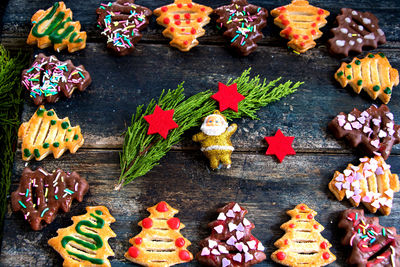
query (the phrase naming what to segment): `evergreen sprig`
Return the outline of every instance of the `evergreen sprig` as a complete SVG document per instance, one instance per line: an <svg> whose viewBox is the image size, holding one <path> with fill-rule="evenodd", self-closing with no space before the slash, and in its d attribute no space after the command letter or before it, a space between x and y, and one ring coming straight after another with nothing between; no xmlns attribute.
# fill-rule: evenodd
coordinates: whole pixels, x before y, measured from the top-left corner
<svg viewBox="0 0 400 267"><path fill-rule="evenodd" d="M136 112L132 117L131 126L129 126L126 132L123 147L123 151L120 155L120 160L121 174L117 185L114 189L118 190L123 186L128 184L136 178L144 175L154 167L159 164L159 160L175 145L182 140L183 133L190 128L200 126L203 118L211 113L218 108L218 103L209 97L214 93L209 90L202 92L185 99L184 93L183 83L174 90L163 91L158 100L152 99L144 111L144 105L137 106ZM277 85L281 78L267 83L266 79L261 80L258 76L250 78L250 69L243 71L241 76L233 80L229 80L227 84L237 83L238 92L245 96L245 99L239 103L239 110L237 113L230 110L226 110L222 113L229 120L246 116L252 119L258 119L256 113L260 108L280 99L290 94L295 92L302 82L297 82L294 84L290 81ZM179 126L179 127L169 132L167 139L164 139L158 135L147 135L148 125L143 117L153 113L157 103L163 110L175 109L174 120Z"/></svg>
<svg viewBox="0 0 400 267"><path fill-rule="evenodd" d="M15 151L14 150L16 139L16 133L19 122L19 113L21 101L21 94L22 88L20 84L20 79L21 71L25 66L27 62L27 57L23 56L19 53L16 57L12 57L9 52L0 44L0 149L0 173L1 177L0 184L0 229L2 229L1 225L3 221L7 203L7 197L10 185Z"/></svg>

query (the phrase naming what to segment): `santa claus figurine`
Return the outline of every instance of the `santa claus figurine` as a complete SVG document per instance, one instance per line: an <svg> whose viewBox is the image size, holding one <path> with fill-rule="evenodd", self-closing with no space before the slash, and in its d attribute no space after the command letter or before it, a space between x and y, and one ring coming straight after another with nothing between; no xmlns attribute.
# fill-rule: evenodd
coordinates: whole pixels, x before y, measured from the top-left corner
<svg viewBox="0 0 400 267"><path fill-rule="evenodd" d="M201 127L201 132L197 134L192 137L193 141L201 143L201 150L210 161L210 165L212 169L220 168L220 163L226 167L226 168L230 168L231 164L231 155L234 148L232 144L230 139L237 129L237 124L232 124L229 128L225 117L217 110L205 118Z"/></svg>

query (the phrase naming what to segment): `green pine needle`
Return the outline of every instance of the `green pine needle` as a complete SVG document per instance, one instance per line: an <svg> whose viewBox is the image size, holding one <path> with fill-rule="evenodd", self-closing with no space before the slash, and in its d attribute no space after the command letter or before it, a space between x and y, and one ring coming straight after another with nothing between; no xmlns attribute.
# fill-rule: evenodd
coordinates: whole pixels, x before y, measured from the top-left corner
<svg viewBox="0 0 400 267"><path fill-rule="evenodd" d="M175 145L182 140L183 133L187 130L193 127L198 127L202 124L202 119L218 108L217 103L209 97L214 93L209 90L197 94L185 99L183 85L181 84L174 90L163 91L158 101L152 99L145 110L143 105L137 107L136 113L132 117L131 126L129 126L126 132L123 147L123 151L120 155L120 161L121 173L118 184L115 188L117 190L133 181L136 178L144 175L154 167L159 164L159 160ZM250 79L250 69L243 71L241 76L232 81L227 81L229 85L237 82L238 92L245 96L245 99L239 103L239 112L235 112L231 110L226 110L222 113L230 120L247 116L253 119L258 119L256 112L261 108L290 94L295 92L302 82L297 82L293 85L291 81L277 85L281 78L268 82L265 79L261 81L259 76ZM148 124L143 117L153 113L156 104L160 106L163 110L175 109L174 120L179 126L169 132L167 139L163 139L159 134L147 135Z"/></svg>
<svg viewBox="0 0 400 267"><path fill-rule="evenodd" d="M0 186L0 230L3 220L7 205L7 196L10 188L14 157L15 152L13 149L16 143L16 137L17 127L19 124L19 113L21 101L21 94L22 88L20 84L20 79L21 71L25 66L27 62L27 57L23 56L19 53L16 57L11 57L9 52L0 44L0 148L0 173L1 177Z"/></svg>

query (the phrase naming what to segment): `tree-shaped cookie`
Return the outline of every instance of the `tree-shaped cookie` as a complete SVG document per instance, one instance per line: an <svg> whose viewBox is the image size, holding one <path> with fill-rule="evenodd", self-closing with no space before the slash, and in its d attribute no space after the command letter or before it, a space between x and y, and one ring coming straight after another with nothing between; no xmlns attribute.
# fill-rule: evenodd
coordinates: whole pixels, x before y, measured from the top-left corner
<svg viewBox="0 0 400 267"><path fill-rule="evenodd" d="M337 26L331 30L334 36L333 38L329 39L328 43L330 48L330 52L334 54L342 55L347 57L350 51L361 53L364 47L377 48L378 44L382 44L386 43L386 38L384 32L379 27L377 18L371 12L362 12L347 8L341 8L341 14L336 17Z"/></svg>
<svg viewBox="0 0 400 267"><path fill-rule="evenodd" d="M72 21L72 11L66 7L63 1L60 2L55 2L54 5L46 10L39 10L32 16L31 21L33 25L27 40L27 44L32 45L37 44L40 49L42 49L54 45L54 50L59 51L67 48L70 53L86 48L86 32L80 32L81 26L79 21L76 22Z"/></svg>
<svg viewBox="0 0 400 267"><path fill-rule="evenodd" d="M63 257L64 261L63 266L102 266L107 267L111 265L108 259L109 256L115 256L113 251L108 243L108 239L117 236L110 227L111 223L115 222L115 218L112 216L107 208L103 206L90 206L86 208L87 214L72 217L73 225L66 228L57 229L57 236L49 240L48 243L51 246Z"/></svg>
<svg viewBox="0 0 400 267"><path fill-rule="evenodd" d="M115 2L101 5L96 11L98 15L98 24L102 30L101 34L107 37L107 47L118 55L123 56L132 53L134 50L134 46L142 37L141 31L146 28L149 23L149 18L152 14L151 10L142 6L134 4L134 0L117 0Z"/></svg>
<svg viewBox="0 0 400 267"><path fill-rule="evenodd" d="M247 0L232 0L231 4L217 8L213 11L220 17L216 21L221 27L225 29L224 36L229 38L231 46L241 54L241 55L246 56L253 52L257 47L256 43L262 39L263 35L261 31L267 24L266 19L268 15L268 11L265 9L256 5L248 4Z"/></svg>
<svg viewBox="0 0 400 267"><path fill-rule="evenodd" d="M193 255L186 249L192 243L179 232L186 226L177 218L173 216L179 211L174 209L165 202L161 201L156 205L147 209L151 215L139 222L138 225L142 227L142 231L137 235L129 240L132 245L125 254L125 257L132 262L145 266L169 266L181 263L189 262L193 259Z"/></svg>
<svg viewBox="0 0 400 267"><path fill-rule="evenodd" d="M29 69L25 69L22 73L22 83L30 93L30 96L36 105L40 105L46 102L53 103L57 101L62 93L65 97L70 98L75 89L83 91L88 87L91 82L91 78L89 74L82 65L76 67L70 60L64 61L60 61L54 56L50 56L48 57L41 53L36 56L35 60Z"/></svg>
<svg viewBox="0 0 400 267"><path fill-rule="evenodd" d="M171 39L170 45L184 52L188 51L199 43L197 39L205 34L204 26L209 23L210 19L209 16L213 10L209 7L192 2L192 0L174 0L174 4L167 5L154 10L154 14L158 17L156 22L166 28L163 32L164 36Z"/></svg>
<svg viewBox="0 0 400 267"><path fill-rule="evenodd" d="M39 161L46 157L48 154L53 153L54 157L58 158L69 148L70 153L74 153L83 145L84 141L81 131L80 126L71 127L68 117L60 120L53 109L47 111L42 104L36 111L29 121L20 125L18 132L18 138L22 140L22 159L28 161L33 158Z"/></svg>
<svg viewBox="0 0 400 267"><path fill-rule="evenodd" d="M384 227L379 224L379 217L364 217L364 210L348 209L342 213L339 223L339 228L343 228L346 232L342 242L343 246L351 246L352 250L347 263L356 266L392 266L390 267L400 266L400 236L396 234L396 229L393 227Z"/></svg>
<svg viewBox="0 0 400 267"><path fill-rule="evenodd" d="M346 87L349 84L358 95L363 88L367 92L370 97L375 100L377 97L386 104L390 101L393 86L397 86L399 83L399 75L398 70L392 68L387 58L383 53L373 54L370 53L363 59L354 58L351 63L347 63L343 62L341 66L335 74L335 79L340 83L342 87Z"/></svg>
<svg viewBox="0 0 400 267"><path fill-rule="evenodd" d="M351 202L353 206L358 207L361 201L370 212L375 213L379 209L380 212L385 215L389 215L391 211L393 200L393 196L394 192L398 192L400 188L399 178L397 174L392 174L390 170L390 165L386 164L382 156L377 155L373 158L364 157L360 159L361 165L355 166L350 163L343 173L336 171L333 178L329 184L329 189L337 198L340 202L345 197Z"/></svg>
<svg viewBox="0 0 400 267"><path fill-rule="evenodd" d="M289 39L288 46L297 51L303 53L316 46L315 39L321 38L322 32L318 29L325 26L327 22L325 18L330 14L329 12L320 8L309 5L309 1L299 0L293 0L291 4L273 9L270 14L275 17L274 22L276 25L283 29L280 33L282 37Z"/></svg>
<svg viewBox="0 0 400 267"><path fill-rule="evenodd" d="M200 242L201 250L196 256L199 262L202 264L210 266L220 266L224 267L231 266L250 266L258 263L266 259L266 255L264 253L264 247L260 241L250 233L255 226L245 217L248 211L234 202L230 202L225 206L218 210L219 215L216 221L209 223L209 227L213 230L210 236Z"/></svg>
<svg viewBox="0 0 400 267"><path fill-rule="evenodd" d="M24 215L25 219L29 222L33 230L41 230L46 224L50 224L55 219L60 208L65 212L68 212L74 199L80 202L83 200L83 196L87 193L89 186L86 180L80 177L78 173L74 172L70 173L66 173L59 168L51 174L40 168L35 171L25 168L20 179L19 186L11 195L11 204L14 212L21 211Z"/></svg>
<svg viewBox="0 0 400 267"><path fill-rule="evenodd" d="M272 260L283 265L290 266L325 266L335 261L336 257L330 251L331 244L320 234L325 228L314 219L317 213L304 204L299 204L292 210L287 211L287 213L291 218L291 220L281 225L281 229L285 231L285 235L273 244L279 249L271 255Z"/></svg>
<svg viewBox="0 0 400 267"><path fill-rule="evenodd" d="M400 143L400 125L394 125L394 116L386 105L382 104L378 109L374 104L366 110L362 112L355 108L348 114L342 112L331 121L328 126L329 129L337 139L346 138L351 146L352 147L357 147L369 156L373 156L377 151L386 160L390 154L393 145Z"/></svg>

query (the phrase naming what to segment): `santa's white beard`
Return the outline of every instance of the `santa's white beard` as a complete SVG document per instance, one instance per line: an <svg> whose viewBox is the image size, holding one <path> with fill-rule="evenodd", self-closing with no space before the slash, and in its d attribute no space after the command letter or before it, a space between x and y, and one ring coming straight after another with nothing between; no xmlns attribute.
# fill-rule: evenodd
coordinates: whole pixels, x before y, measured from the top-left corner
<svg viewBox="0 0 400 267"><path fill-rule="evenodd" d="M225 132L228 126L226 123L226 125L216 126L207 126L206 123L203 123L201 127L201 131L205 134L211 136L218 136Z"/></svg>

